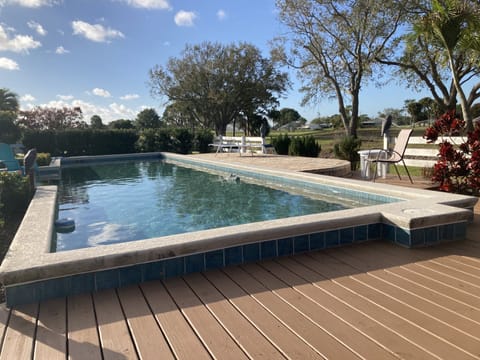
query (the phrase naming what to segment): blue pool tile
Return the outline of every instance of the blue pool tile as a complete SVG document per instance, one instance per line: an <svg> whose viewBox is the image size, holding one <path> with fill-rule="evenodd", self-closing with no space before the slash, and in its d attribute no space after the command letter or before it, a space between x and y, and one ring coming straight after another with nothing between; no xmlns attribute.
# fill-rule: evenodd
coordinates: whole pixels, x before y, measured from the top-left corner
<svg viewBox="0 0 480 360"><path fill-rule="evenodd" d="M294 244L294 253L296 254L305 252L309 250L309 236L307 235L303 235L301 236L297 236L293 238Z"/></svg>
<svg viewBox="0 0 480 360"><path fill-rule="evenodd" d="M335 247L339 245L339 230L334 230L330 231L327 231L325 234L325 244L326 248Z"/></svg>
<svg viewBox="0 0 480 360"><path fill-rule="evenodd" d="M242 264L243 262L243 248L242 246L239 246L235 247L227 248L223 251L225 251L225 266Z"/></svg>
<svg viewBox="0 0 480 360"><path fill-rule="evenodd" d="M375 240L382 239L382 230L383 224L377 223L375 224L369 224L368 227L368 240Z"/></svg>
<svg viewBox="0 0 480 360"><path fill-rule="evenodd" d="M456 240L460 240L465 239L466 235L467 222L462 222L460 223L458 223L454 224L454 239Z"/></svg>
<svg viewBox="0 0 480 360"><path fill-rule="evenodd" d="M430 227L424 229L425 235L425 241L426 245L433 244L435 244L439 242L439 228L437 227Z"/></svg>
<svg viewBox="0 0 480 360"><path fill-rule="evenodd" d="M165 278L165 261L155 261L157 262L146 263L142 265L142 281L147 281L160 280Z"/></svg>
<svg viewBox="0 0 480 360"><path fill-rule="evenodd" d="M325 249L325 233L323 232L320 233L310 234L310 250L318 250Z"/></svg>
<svg viewBox="0 0 480 360"><path fill-rule="evenodd" d="M207 270L212 269L217 269L225 266L224 261L224 253L223 249L219 250L212 251L205 253L205 266Z"/></svg>
<svg viewBox="0 0 480 360"><path fill-rule="evenodd" d="M343 228L345 229L340 229L340 241L339 241L341 245L349 244L353 243L354 239L354 228Z"/></svg>
<svg viewBox="0 0 480 360"><path fill-rule="evenodd" d="M117 269L110 269L112 270L108 270L100 271L95 273L95 290L98 291L100 290L114 288L119 287L120 284L119 279L119 273Z"/></svg>
<svg viewBox="0 0 480 360"><path fill-rule="evenodd" d="M294 242L293 238L287 238L283 239L279 239L278 242L278 256L286 256L293 255L294 250L293 243Z"/></svg>
<svg viewBox="0 0 480 360"><path fill-rule="evenodd" d="M417 247L426 245L425 237L425 233L424 229L414 229L416 230L411 230L410 235L411 239L411 243L412 247Z"/></svg>
<svg viewBox="0 0 480 360"><path fill-rule="evenodd" d="M391 242L395 242L395 226L394 226L387 224L383 224L383 236L382 236L384 240Z"/></svg>
<svg viewBox="0 0 480 360"><path fill-rule="evenodd" d="M119 270L120 286L126 286L140 283L142 280L142 266L140 263L139 265L135 265L127 267L121 268Z"/></svg>
<svg viewBox="0 0 480 360"><path fill-rule="evenodd" d="M396 243L407 247L411 247L412 246L410 236L410 232L404 229L397 227L395 229L395 241Z"/></svg>
<svg viewBox="0 0 480 360"><path fill-rule="evenodd" d="M5 290L6 305L9 307L16 305L32 303L37 301L37 286L34 284L26 284L28 285L10 286L6 287Z"/></svg>
<svg viewBox="0 0 480 360"><path fill-rule="evenodd" d="M206 254L202 253L200 254L196 254L190 255L185 257L185 272L188 273L204 271L205 269L205 255Z"/></svg>
<svg viewBox="0 0 480 360"><path fill-rule="evenodd" d="M91 292L95 290L95 273L88 273L84 274L74 275L68 278L70 283L69 288L70 288L69 295L81 294L82 293Z"/></svg>
<svg viewBox="0 0 480 360"><path fill-rule="evenodd" d="M366 225L362 225L364 226L358 226L354 228L354 242L360 242L368 240L368 226Z"/></svg>
<svg viewBox="0 0 480 360"><path fill-rule="evenodd" d="M261 259L270 259L274 257L278 256L277 251L277 242L276 240L272 240L270 241L266 241L261 243Z"/></svg>
<svg viewBox="0 0 480 360"><path fill-rule="evenodd" d="M47 280L42 281L34 284L36 287L36 295L37 301L41 301L53 298L64 297L68 295L68 292L70 283L70 279L67 277L62 277L64 278L59 278Z"/></svg>
<svg viewBox="0 0 480 360"><path fill-rule="evenodd" d="M440 239L442 241L449 241L454 240L454 236L455 228L454 224L448 224L441 226L440 232L441 230Z"/></svg>
<svg viewBox="0 0 480 360"><path fill-rule="evenodd" d="M258 243L251 243L253 244L248 244L243 246L243 254L244 262L254 262L260 260L260 244Z"/></svg>
<svg viewBox="0 0 480 360"><path fill-rule="evenodd" d="M178 257L174 258L168 259L165 262L165 278L168 279L166 278L181 276L185 274L185 268L184 257Z"/></svg>

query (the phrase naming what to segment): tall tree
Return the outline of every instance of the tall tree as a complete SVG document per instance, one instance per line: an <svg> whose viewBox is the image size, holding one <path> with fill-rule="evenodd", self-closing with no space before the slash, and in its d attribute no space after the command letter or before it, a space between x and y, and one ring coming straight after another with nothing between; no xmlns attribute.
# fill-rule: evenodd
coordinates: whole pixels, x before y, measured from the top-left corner
<svg viewBox="0 0 480 360"><path fill-rule="evenodd" d="M277 70L274 62L261 56L260 50L254 46L246 43L224 45L217 43L206 42L199 45L187 45L180 58L171 58L165 67L157 66L150 71L150 87L153 95L166 98L169 102L188 110L197 123L204 128L214 128L217 134L225 134L227 126L241 114L265 113L278 104L277 95L281 95L285 90L288 84L287 74Z"/></svg>
<svg viewBox="0 0 480 360"><path fill-rule="evenodd" d="M155 109L151 108L149 108L142 110L137 116L137 117L135 121L135 126L139 129L157 128L161 127L161 121L159 116Z"/></svg>
<svg viewBox="0 0 480 360"><path fill-rule="evenodd" d="M291 38L283 38L278 54L283 55L286 44L290 41L290 58L283 57L288 63L298 68L304 84L302 90L305 94L304 103L314 102L325 96L337 99L340 115L347 135L357 136L360 95L361 87L374 76L375 59L384 53L392 51L397 32L405 19L407 12L406 1L387 0L383 1L373 0L276 0L279 11L280 19L291 31ZM350 117L345 104L351 104L352 108Z"/></svg>
<svg viewBox="0 0 480 360"><path fill-rule="evenodd" d="M37 107L32 110L24 111L19 111L17 122L18 125L23 128L39 130L63 130L69 128L82 128L86 127L86 123L83 120L83 115L80 107L68 108L67 107L61 108Z"/></svg>
<svg viewBox="0 0 480 360"><path fill-rule="evenodd" d="M101 129L105 128L105 126L102 121L101 117L98 115L93 115L90 119L90 124L91 128L96 129Z"/></svg>
<svg viewBox="0 0 480 360"><path fill-rule="evenodd" d="M432 0L431 5L431 11L417 23L415 29L416 33L426 36L427 39L443 48L445 52L452 79L459 98L463 117L469 131L473 130L473 123L471 115L471 106L463 89L460 75L458 71L457 56L458 53L463 54L462 59L468 60L469 56L477 65L477 75L478 73L478 57L480 53L480 6L477 1L465 0ZM480 88L480 83L476 85L476 93Z"/></svg>
<svg viewBox="0 0 480 360"><path fill-rule="evenodd" d="M8 89L4 88L0 88L0 111L7 111L14 112L14 113L18 112L19 108L18 95Z"/></svg>

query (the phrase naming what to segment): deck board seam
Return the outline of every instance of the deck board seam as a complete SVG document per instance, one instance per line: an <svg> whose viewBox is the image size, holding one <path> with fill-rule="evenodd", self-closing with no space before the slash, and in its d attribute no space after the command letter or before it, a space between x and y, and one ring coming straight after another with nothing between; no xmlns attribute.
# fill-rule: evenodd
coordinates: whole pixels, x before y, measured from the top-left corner
<svg viewBox="0 0 480 360"><path fill-rule="evenodd" d="M350 304L328 290L323 288L317 283L312 284L317 287L329 295L340 301L349 307L385 327L405 340L418 348L431 355L435 357L440 359L442 358L426 348L419 343L417 341L407 337L393 328L377 320L357 307ZM323 277L325 281L328 281L338 286L351 293L355 296L360 298L385 312L390 314L402 321L407 323L412 326L446 344L452 346L441 338L430 333L423 328L401 317L370 300L355 292L339 284L333 279L329 279L324 276L320 273L314 269L308 267L309 269Z"/></svg>

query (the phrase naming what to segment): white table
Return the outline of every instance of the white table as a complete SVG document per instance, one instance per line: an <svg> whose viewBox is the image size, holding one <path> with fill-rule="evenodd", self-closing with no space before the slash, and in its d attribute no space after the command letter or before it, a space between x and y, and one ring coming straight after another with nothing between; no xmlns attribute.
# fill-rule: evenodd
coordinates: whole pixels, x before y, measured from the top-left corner
<svg viewBox="0 0 480 360"><path fill-rule="evenodd" d="M367 158L375 158L384 150L376 149L372 150L362 150L357 152L360 156L360 163L361 177L367 179L371 178L369 162ZM388 171L388 164L384 163L379 163L377 169L377 177L385 178Z"/></svg>

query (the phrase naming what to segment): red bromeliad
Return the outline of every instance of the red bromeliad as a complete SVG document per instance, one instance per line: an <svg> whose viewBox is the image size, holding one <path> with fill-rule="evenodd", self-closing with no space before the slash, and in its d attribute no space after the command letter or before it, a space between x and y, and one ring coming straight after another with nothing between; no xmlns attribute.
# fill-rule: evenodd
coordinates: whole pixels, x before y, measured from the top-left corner
<svg viewBox="0 0 480 360"><path fill-rule="evenodd" d="M465 123L462 119L458 118L455 111L449 111L436 120L432 126L426 129L424 136L428 143L435 142L439 137L443 140L439 145L438 160L434 167L432 180L439 183L439 190L449 192L478 195L480 191L480 125L477 121L475 125L474 131L467 133L467 138L460 144L453 143L452 136L458 136L463 132Z"/></svg>

